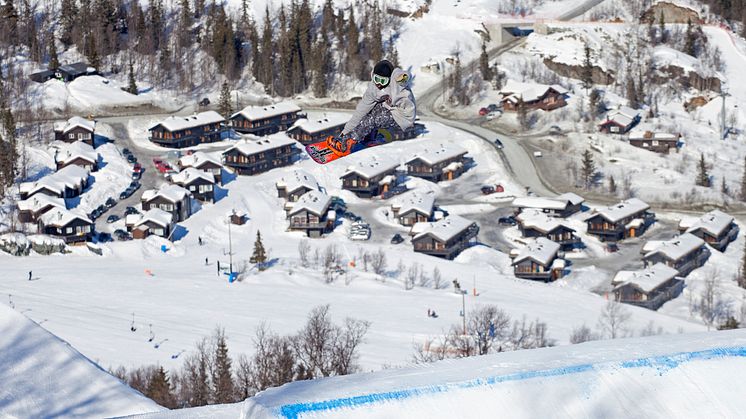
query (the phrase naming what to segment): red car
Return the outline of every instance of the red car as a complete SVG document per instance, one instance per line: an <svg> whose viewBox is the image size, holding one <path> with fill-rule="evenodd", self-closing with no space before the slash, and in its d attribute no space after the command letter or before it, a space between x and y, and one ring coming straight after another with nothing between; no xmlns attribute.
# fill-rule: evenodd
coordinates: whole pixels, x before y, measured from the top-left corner
<svg viewBox="0 0 746 419"><path fill-rule="evenodd" d="M140 163L135 163L133 167L133 172L138 172L142 171L142 167Z"/></svg>
<svg viewBox="0 0 746 419"><path fill-rule="evenodd" d="M488 114L490 112L488 108L484 108L484 107L479 110L479 114L480 116L484 116Z"/></svg>

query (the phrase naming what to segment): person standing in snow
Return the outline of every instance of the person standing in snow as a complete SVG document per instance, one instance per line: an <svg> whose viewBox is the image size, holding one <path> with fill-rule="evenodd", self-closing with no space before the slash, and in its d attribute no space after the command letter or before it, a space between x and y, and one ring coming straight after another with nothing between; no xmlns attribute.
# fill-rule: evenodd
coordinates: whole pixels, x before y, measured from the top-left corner
<svg viewBox="0 0 746 419"><path fill-rule="evenodd" d="M29 271L28 280L31 281L32 279L32 271Z"/></svg>
<svg viewBox="0 0 746 419"><path fill-rule="evenodd" d="M415 125L416 107L414 96L409 87L410 74L386 60L381 60L375 65L371 75L371 81L351 118L346 124L341 134L328 140L328 145L338 152L344 153L356 144L360 143L375 130L397 128L405 130Z"/></svg>

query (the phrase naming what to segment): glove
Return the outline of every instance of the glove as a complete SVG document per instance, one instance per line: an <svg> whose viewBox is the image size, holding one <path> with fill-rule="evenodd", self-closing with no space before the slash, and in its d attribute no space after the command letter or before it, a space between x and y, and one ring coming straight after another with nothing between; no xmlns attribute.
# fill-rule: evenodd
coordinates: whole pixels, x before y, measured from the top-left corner
<svg viewBox="0 0 746 419"><path fill-rule="evenodd" d="M391 105L391 99L389 95L383 95L378 99L379 103L384 103L390 105Z"/></svg>

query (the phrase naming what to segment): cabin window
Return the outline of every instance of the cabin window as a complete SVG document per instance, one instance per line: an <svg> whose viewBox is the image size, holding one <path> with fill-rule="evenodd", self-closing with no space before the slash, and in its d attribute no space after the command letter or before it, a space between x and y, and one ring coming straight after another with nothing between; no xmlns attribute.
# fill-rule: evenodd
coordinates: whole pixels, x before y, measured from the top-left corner
<svg viewBox="0 0 746 419"><path fill-rule="evenodd" d="M70 133L68 136L68 138L73 140L75 139L75 135L74 133Z"/></svg>
<svg viewBox="0 0 746 419"><path fill-rule="evenodd" d="M199 192L202 193L209 192L213 190L213 186L211 185L200 185L199 188Z"/></svg>
<svg viewBox="0 0 746 419"><path fill-rule="evenodd" d="M71 227L66 227L64 231L65 231L65 234L69 234L68 235L73 233L73 228Z"/></svg>
<svg viewBox="0 0 746 419"><path fill-rule="evenodd" d="M196 191L196 186L194 185L190 185L189 188L190 191Z"/></svg>
<svg viewBox="0 0 746 419"><path fill-rule="evenodd" d="M155 228L154 230L153 228L153 233L156 235L160 236L164 236L165 234L164 229L162 228Z"/></svg>
<svg viewBox="0 0 746 419"><path fill-rule="evenodd" d="M620 128L618 126L612 125L611 127L610 125L609 131L613 133L618 133L620 132Z"/></svg>

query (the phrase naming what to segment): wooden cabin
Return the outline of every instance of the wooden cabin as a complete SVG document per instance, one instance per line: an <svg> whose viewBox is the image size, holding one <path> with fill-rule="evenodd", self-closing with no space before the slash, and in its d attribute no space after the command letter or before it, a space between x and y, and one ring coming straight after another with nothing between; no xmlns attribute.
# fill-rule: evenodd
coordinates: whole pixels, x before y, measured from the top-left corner
<svg viewBox="0 0 746 419"><path fill-rule="evenodd" d="M649 211L649 205L635 197L613 206L596 211L589 216L586 220L587 226L587 233L596 236L602 241L610 241L614 242L628 238L640 237L655 220L655 214Z"/></svg>
<svg viewBox="0 0 746 419"><path fill-rule="evenodd" d="M349 118L348 114L326 114L322 117L313 119L298 119L293 126L287 130L287 134L292 138L305 145L322 141L331 136L337 137L342 131Z"/></svg>
<svg viewBox="0 0 746 419"><path fill-rule="evenodd" d="M19 211L18 216L18 221L22 223L36 223L43 214L55 208L66 210L66 206L64 199L39 193L23 201L18 201L17 206Z"/></svg>
<svg viewBox="0 0 746 419"><path fill-rule="evenodd" d="M639 271L619 271L612 280L614 299L619 302L639 306L652 310L656 310L666 302L680 295L685 285L684 281L676 276L680 275L677 270L662 263L657 263Z"/></svg>
<svg viewBox="0 0 746 419"><path fill-rule="evenodd" d="M560 250L567 251L581 246L583 241L575 234L576 230L561 222L555 217L551 217L535 209L522 211L516 218L519 229L523 237L529 238L544 237L560 245Z"/></svg>
<svg viewBox="0 0 746 419"><path fill-rule="evenodd" d="M57 170L58 170L71 165L76 165L88 170L90 172L94 172L98 170L98 166L99 154L87 143L80 141L75 142L60 148L55 151L54 158Z"/></svg>
<svg viewBox="0 0 746 419"><path fill-rule="evenodd" d="M304 231L308 237L320 237L333 229L336 216L333 210L330 212L329 208L332 200L331 196L317 190L311 190L302 195L289 211L287 215L289 222L289 229L293 231Z"/></svg>
<svg viewBox="0 0 746 419"><path fill-rule="evenodd" d="M134 223L131 229L133 239L143 239L151 235L162 237L168 239L173 231L174 225L174 221L173 214L159 208L152 208L139 215L139 219Z"/></svg>
<svg viewBox="0 0 746 419"><path fill-rule="evenodd" d="M618 109L612 110L607 113L604 121L599 126L599 130L604 133L623 134L632 129L640 120L640 115L639 111L633 109L625 106L620 106Z"/></svg>
<svg viewBox="0 0 746 419"><path fill-rule="evenodd" d="M291 165L298 153L298 149L295 147L296 141L288 137L283 133L279 133L265 138L251 137L239 142L239 143L223 152L223 164L236 172L240 175L252 175L265 172L275 168Z"/></svg>
<svg viewBox="0 0 746 419"><path fill-rule="evenodd" d="M632 130L629 135L628 140L630 144L636 147L663 154L668 154L671 149L676 150L679 141L680 135L675 135L667 133L646 131L640 131Z"/></svg>
<svg viewBox="0 0 746 419"><path fill-rule="evenodd" d="M149 140L154 143L163 147L172 148L181 148L194 146L205 143L220 141L222 138L224 118L218 113L214 111L209 111L187 116L171 116L149 128L150 135Z"/></svg>
<svg viewBox="0 0 746 419"><path fill-rule="evenodd" d="M83 243L91 240L94 229L94 223L84 214L77 210L68 210L60 208L53 208L39 217L39 230L44 234L57 237L63 239L65 243L72 244Z"/></svg>
<svg viewBox="0 0 746 419"><path fill-rule="evenodd" d="M89 145L90 147L95 148L95 121L76 116L64 122L55 123L54 128L54 136L56 141L61 141L69 143L73 143L77 141L81 141Z"/></svg>
<svg viewBox="0 0 746 419"><path fill-rule="evenodd" d="M301 110L298 106L291 102L282 102L264 106L249 106L232 115L230 119L230 126L237 132L244 134L250 134L258 136L264 136L286 130L294 124L303 115L299 115Z"/></svg>
<svg viewBox="0 0 746 419"><path fill-rule="evenodd" d="M684 277L688 275L691 271L704 265L711 253L705 245L705 241L689 233L685 233L668 241L649 241L643 247L641 253L643 253L643 261L646 267L661 263L677 270L680 276Z"/></svg>
<svg viewBox="0 0 746 419"><path fill-rule="evenodd" d="M313 190L319 190L319 185L314 176L302 169L295 169L276 182L276 188L278 193L278 197L286 199L287 202L297 202L300 197L306 193Z"/></svg>
<svg viewBox="0 0 746 419"><path fill-rule="evenodd" d="M87 188L89 180L89 171L82 167L75 165L71 165L63 168L52 174L46 176L35 182L27 182L21 183L19 187L21 200L25 200L38 193L61 198L73 198L78 196Z"/></svg>
<svg viewBox="0 0 746 419"><path fill-rule="evenodd" d="M420 193L413 191L397 198L395 202L391 204L391 212L393 216L401 225L408 226L412 226L418 223L430 222L433 218L435 198L433 193Z"/></svg>
<svg viewBox="0 0 746 419"><path fill-rule="evenodd" d="M585 199L573 193L566 193L553 198L548 198L531 196L525 197L519 197L514 199L512 205L515 209L517 215L525 210L536 210L548 216L555 217L566 218L577 212L581 211Z"/></svg>
<svg viewBox="0 0 746 419"><path fill-rule="evenodd" d="M558 85L547 85L531 83L520 83L509 79L504 88L500 90L501 97L500 102L505 111L534 110L540 109L545 111L549 111L566 106L566 99L568 90Z"/></svg>
<svg viewBox="0 0 746 419"><path fill-rule="evenodd" d="M530 241L521 249L514 249L510 254L511 264L514 268L514 275L519 278L549 282L556 280L564 276L565 265L564 261L558 257L560 248L559 244L543 237L539 237Z"/></svg>
<svg viewBox="0 0 746 419"><path fill-rule="evenodd" d="M381 196L397 185L398 181L396 170L399 165L398 161L381 156L374 156L358 159L355 163L348 167L346 172L341 176L342 184L342 189L348 190L354 193L359 197L364 198L371 198L377 196Z"/></svg>
<svg viewBox="0 0 746 419"><path fill-rule="evenodd" d="M200 151L187 154L179 158L178 163L179 171L189 167L192 167L201 171L212 174L215 182L222 184L222 165L220 159L215 157L210 154Z"/></svg>
<svg viewBox="0 0 746 419"><path fill-rule="evenodd" d="M451 215L444 219L436 222L424 222L415 224L411 229L416 233L412 239L413 248L415 252L422 253L433 256L452 260L462 251L472 245L478 234L479 228L476 223L457 215Z"/></svg>
<svg viewBox="0 0 746 419"><path fill-rule="evenodd" d="M174 184L178 185L187 190L191 193L193 197L203 202L214 202L214 194L215 180L212 173L204 172L192 167L188 167L177 174L172 175L170 179Z"/></svg>
<svg viewBox="0 0 746 419"><path fill-rule="evenodd" d="M192 212L192 196L191 192L181 186L168 184L162 186L157 190L153 189L142 192L141 201L143 211L147 211L153 208L159 208L167 212L171 213L175 222L180 222L185 220L191 216Z"/></svg>
<svg viewBox="0 0 746 419"><path fill-rule="evenodd" d="M406 162L407 170L408 175L425 179L434 182L452 180L460 176L465 170L466 161L465 156L468 151L458 146L441 144L440 147L426 149L417 153Z"/></svg>
<svg viewBox="0 0 746 419"><path fill-rule="evenodd" d="M739 227L735 222L733 217L719 210L713 210L694 220L681 220L679 224L679 231L682 233L689 233L702 239L711 247L721 252L725 251L729 243L735 240L739 232Z"/></svg>

